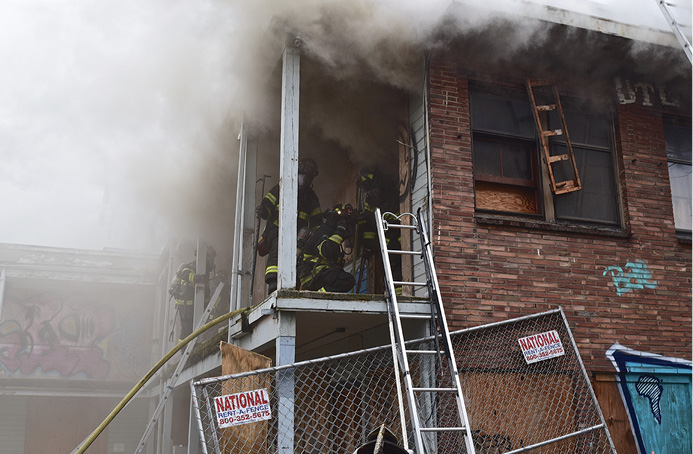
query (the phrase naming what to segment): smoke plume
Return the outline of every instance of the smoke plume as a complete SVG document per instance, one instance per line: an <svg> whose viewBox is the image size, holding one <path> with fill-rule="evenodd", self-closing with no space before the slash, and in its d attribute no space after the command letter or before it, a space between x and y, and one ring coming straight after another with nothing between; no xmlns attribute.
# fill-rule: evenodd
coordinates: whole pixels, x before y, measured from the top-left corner
<svg viewBox="0 0 693 454"><path fill-rule="evenodd" d="M533 2L502 1L489 10L482 1L346 0L247 1L203 0L195 3L152 0L144 4L133 0L93 2L64 0L50 3L37 0L26 2L5 2L0 8L0 54L5 64L0 79L0 127L4 161L0 171L0 189L7 203L0 241L85 248L120 247L158 251L170 236L184 238L203 236L220 251L230 246L234 211L239 127L242 118L262 143L259 174L270 174L277 183L278 154L267 150L278 150L281 51L288 39L300 38L302 45L301 155L319 158L323 183L326 202L345 197L334 186L353 177L340 170L378 162L398 145L392 128L406 109L408 97L423 92L424 50L432 56L446 51L475 70L503 71L509 66L527 73L548 71L571 78L580 73L600 82L630 63L639 77L659 76L658 82L685 84L691 77L674 50L662 52L662 46L639 46L627 54L597 33L554 27L523 17L524 9ZM582 12L600 14L611 8L606 0L581 4ZM610 58L596 59L595 46ZM604 87L587 87L597 93Z"/></svg>

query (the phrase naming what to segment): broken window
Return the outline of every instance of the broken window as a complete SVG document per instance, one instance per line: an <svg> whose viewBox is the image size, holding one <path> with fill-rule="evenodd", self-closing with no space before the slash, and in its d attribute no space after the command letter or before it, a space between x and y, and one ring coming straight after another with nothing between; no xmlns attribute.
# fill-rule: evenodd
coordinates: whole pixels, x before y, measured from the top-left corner
<svg viewBox="0 0 693 454"><path fill-rule="evenodd" d="M540 144L537 134L531 105L526 92L503 87L501 94L484 86L481 92L471 92L471 105L476 203L477 210L539 215L555 212L555 219L562 221L593 224L620 225L619 199L611 135L611 122L607 115L568 108L564 112L578 170L582 183L582 190L562 194L547 196L550 191L542 191L542 184L549 184L546 167L540 161ZM574 179L571 161L553 162L554 177L558 181ZM549 144L551 156L567 155L567 146L564 134L550 137ZM562 128L557 112L551 112L547 120L550 129ZM545 214L547 220L553 220L554 215Z"/></svg>
<svg viewBox="0 0 693 454"><path fill-rule="evenodd" d="M535 214L541 213L541 206L539 196L539 177L537 161L537 151L532 113L528 104L475 93L472 96L472 111L474 166L476 205L477 209Z"/></svg>
<svg viewBox="0 0 693 454"><path fill-rule="evenodd" d="M691 207L692 201L692 179L691 175L692 169L691 163L692 151L691 127L690 120L667 119L664 125L666 148L674 214L675 226L676 230L691 232L692 224L692 211Z"/></svg>

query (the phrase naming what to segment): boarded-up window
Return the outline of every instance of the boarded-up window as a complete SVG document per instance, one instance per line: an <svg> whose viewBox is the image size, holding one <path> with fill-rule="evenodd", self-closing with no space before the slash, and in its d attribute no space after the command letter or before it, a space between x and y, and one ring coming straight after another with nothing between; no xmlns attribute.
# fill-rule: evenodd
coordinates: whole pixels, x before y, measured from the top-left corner
<svg viewBox="0 0 693 454"><path fill-rule="evenodd" d="M472 115L476 209L537 214L541 212L541 205L539 201L539 184L537 158L537 148L534 134L532 113L528 103L498 98L474 93L472 97Z"/></svg>

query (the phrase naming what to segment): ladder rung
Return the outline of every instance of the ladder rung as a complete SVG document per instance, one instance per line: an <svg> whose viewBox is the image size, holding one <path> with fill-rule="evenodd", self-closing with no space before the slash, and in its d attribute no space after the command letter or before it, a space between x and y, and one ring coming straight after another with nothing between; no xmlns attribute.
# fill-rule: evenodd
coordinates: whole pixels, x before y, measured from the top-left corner
<svg viewBox="0 0 693 454"><path fill-rule="evenodd" d="M556 110L557 107L556 104L551 104L547 105L540 105L536 106L537 111L551 111Z"/></svg>
<svg viewBox="0 0 693 454"><path fill-rule="evenodd" d="M549 159L550 163L552 163L560 161L569 160L570 158L571 157L567 154L562 155L550 156Z"/></svg>
<svg viewBox="0 0 693 454"><path fill-rule="evenodd" d="M528 79L528 84L532 86L546 86L551 85L553 84L549 81L544 79Z"/></svg>
<svg viewBox="0 0 693 454"><path fill-rule="evenodd" d="M573 190L577 190L581 188L578 186L576 180L567 180L569 181L556 182L557 194L560 193L569 192ZM559 192L558 189L559 189L561 190Z"/></svg>
<svg viewBox="0 0 693 454"><path fill-rule="evenodd" d="M443 355L446 353L442 351L430 350L406 350L407 353L416 354L439 354Z"/></svg>
<svg viewBox="0 0 693 454"><path fill-rule="evenodd" d="M554 136L563 135L563 131L561 129L558 129L554 130L542 131L541 135L542 134L544 136Z"/></svg>
<svg viewBox="0 0 693 454"><path fill-rule="evenodd" d="M430 319L432 315L414 314L406 314L400 313L400 317L402 318L411 319Z"/></svg>
<svg viewBox="0 0 693 454"><path fill-rule="evenodd" d="M387 252L391 254L404 255L421 255L421 252L419 251L398 250L392 250L388 249Z"/></svg>
<svg viewBox="0 0 693 454"><path fill-rule="evenodd" d="M388 223L387 225L388 229L391 228L409 229L416 230L418 226L403 224L392 224Z"/></svg>
<svg viewBox="0 0 693 454"><path fill-rule="evenodd" d="M420 430L422 432L435 432L454 431L466 431L466 427L421 427Z"/></svg>
<svg viewBox="0 0 693 454"><path fill-rule="evenodd" d="M443 392L456 393L458 389L454 388L412 388L412 391L417 392Z"/></svg>
<svg viewBox="0 0 693 454"><path fill-rule="evenodd" d="M427 282L417 282L399 281L393 281L393 283L395 286L399 285L403 285L422 286L426 286L427 284Z"/></svg>

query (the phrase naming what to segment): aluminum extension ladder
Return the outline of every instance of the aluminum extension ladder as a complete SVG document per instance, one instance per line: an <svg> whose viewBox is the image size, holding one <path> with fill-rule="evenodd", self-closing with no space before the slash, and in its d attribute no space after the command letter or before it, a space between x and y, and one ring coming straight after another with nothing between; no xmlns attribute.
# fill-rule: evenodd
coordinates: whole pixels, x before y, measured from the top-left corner
<svg viewBox="0 0 693 454"><path fill-rule="evenodd" d="M682 25L675 17L672 11L671 6L675 9L678 5L669 2L665 0L656 0L660 9L666 20L669 24L675 36L685 53L689 61L693 63L693 56L691 48L691 44L686 34L682 29ZM680 14L686 14L689 18L691 15L690 6L687 8L683 7L686 2L680 2L683 10Z"/></svg>
<svg viewBox="0 0 693 454"><path fill-rule="evenodd" d="M381 213L380 209L376 209L375 216L385 275L390 332L393 349L393 359L398 385L399 408L404 409L399 384L399 375L403 377L414 438L415 454L436 453L436 448L427 444L431 435L446 432L462 432L467 454L474 454L475 451L451 341L434 266L431 246L420 209L416 216L410 213L395 215L389 212ZM445 357L450 375L452 387L415 387L410 369L409 359L418 355L430 357L435 356L440 361ZM436 425L437 417L425 421L417 404L419 397L432 399L436 396L455 392L459 425L440 427ZM426 287L431 308L431 315L409 315L400 313L395 286ZM411 350L407 348L402 327L402 318L428 319L431 323L431 328L435 350ZM390 256L395 254L411 256L415 260L417 256L422 260L426 271L427 282L394 281L390 260ZM385 232L391 228L416 230L421 241L421 251L388 249ZM407 225L403 223L390 223L385 219L389 217L400 220L410 217L414 225ZM406 431L403 426L403 434L405 449L409 449L406 437Z"/></svg>

